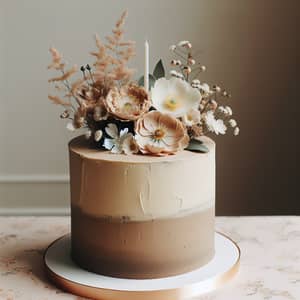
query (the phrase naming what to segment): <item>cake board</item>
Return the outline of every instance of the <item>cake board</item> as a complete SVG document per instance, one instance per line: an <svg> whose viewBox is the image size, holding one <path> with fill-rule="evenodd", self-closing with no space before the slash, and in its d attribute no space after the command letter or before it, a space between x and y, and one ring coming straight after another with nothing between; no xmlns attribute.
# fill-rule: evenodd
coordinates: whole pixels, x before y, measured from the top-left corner
<svg viewBox="0 0 300 300"><path fill-rule="evenodd" d="M70 235L66 235L56 240L48 246L44 254L44 259L45 269L48 276L56 285L64 290L77 295L93 299L110 300L117 300L122 299L127 300L176 300L189 299L219 288L234 277L234 275L238 272L241 252L237 244L223 233L215 232L215 256L209 263L196 270L179 275L155 279L129 279L117 278L95 274L80 268L71 260L70 253L70 245L71 247Z"/></svg>

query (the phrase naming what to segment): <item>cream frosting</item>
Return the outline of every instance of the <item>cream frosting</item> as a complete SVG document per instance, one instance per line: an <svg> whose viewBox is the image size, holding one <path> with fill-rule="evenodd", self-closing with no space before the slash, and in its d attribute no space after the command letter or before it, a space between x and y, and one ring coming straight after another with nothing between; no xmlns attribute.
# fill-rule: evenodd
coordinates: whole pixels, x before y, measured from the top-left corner
<svg viewBox="0 0 300 300"><path fill-rule="evenodd" d="M201 211L214 206L215 200L215 142L204 136L203 140L210 151L206 153L196 153L188 151L181 151L172 156L158 157L143 155L134 155L112 154L106 151L89 148L87 141L82 136L72 140L69 145L70 153L71 197L72 204L80 208L84 213L94 216L108 216L114 218L129 217L130 220L145 220L170 217L176 217L192 211Z"/></svg>

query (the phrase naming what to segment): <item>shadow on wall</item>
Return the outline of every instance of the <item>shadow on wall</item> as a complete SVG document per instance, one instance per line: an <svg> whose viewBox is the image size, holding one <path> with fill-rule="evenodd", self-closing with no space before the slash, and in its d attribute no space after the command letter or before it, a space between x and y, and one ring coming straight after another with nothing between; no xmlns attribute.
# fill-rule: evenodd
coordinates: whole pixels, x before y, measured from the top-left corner
<svg viewBox="0 0 300 300"><path fill-rule="evenodd" d="M269 1L265 2L252 1L247 15L237 17L235 30L230 31L227 27L226 36L233 47L226 46L220 52L221 58L215 70L226 70L221 72L226 81L226 86L231 87L233 96L232 104L241 129L239 138L217 137L217 215L239 215L300 214L299 187L299 156L300 152L299 129L299 122L300 104L299 93L300 43L296 41L300 20L295 14L300 8L300 2Z"/></svg>

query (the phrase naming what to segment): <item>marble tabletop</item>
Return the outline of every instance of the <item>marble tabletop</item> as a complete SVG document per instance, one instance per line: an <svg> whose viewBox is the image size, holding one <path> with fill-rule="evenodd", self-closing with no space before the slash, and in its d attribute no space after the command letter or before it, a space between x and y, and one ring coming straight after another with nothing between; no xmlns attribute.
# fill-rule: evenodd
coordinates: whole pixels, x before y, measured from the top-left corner
<svg viewBox="0 0 300 300"><path fill-rule="evenodd" d="M237 242L241 249L242 254L240 270L237 276L223 288L196 299L207 300L256 300L260 299L267 300L300 300L300 217L292 216L275 216L273 217L216 217L216 229L228 235ZM7 300L21 299L30 300L64 300L85 299L64 292L52 285L45 277L42 258L44 250L53 240L69 232L70 228L70 217L0 217L0 300Z"/></svg>

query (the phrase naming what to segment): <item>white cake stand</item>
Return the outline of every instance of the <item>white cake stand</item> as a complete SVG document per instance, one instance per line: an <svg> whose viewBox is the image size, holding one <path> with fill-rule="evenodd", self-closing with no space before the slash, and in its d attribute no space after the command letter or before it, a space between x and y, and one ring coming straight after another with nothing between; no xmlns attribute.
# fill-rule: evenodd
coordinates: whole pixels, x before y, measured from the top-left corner
<svg viewBox="0 0 300 300"><path fill-rule="evenodd" d="M86 271L74 264L70 257L70 235L64 236L54 241L46 250L44 256L44 261L47 274L52 281L58 286L67 291L80 296L94 299L109 300L180 300L195 297L220 287L232 278L238 272L240 257L240 250L236 243L223 234L217 232L215 235L215 256L208 264L194 271L175 276L156 279L124 279L105 276L100 275Z"/></svg>

